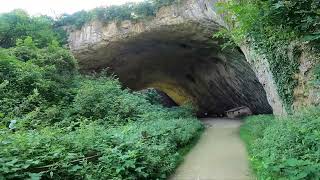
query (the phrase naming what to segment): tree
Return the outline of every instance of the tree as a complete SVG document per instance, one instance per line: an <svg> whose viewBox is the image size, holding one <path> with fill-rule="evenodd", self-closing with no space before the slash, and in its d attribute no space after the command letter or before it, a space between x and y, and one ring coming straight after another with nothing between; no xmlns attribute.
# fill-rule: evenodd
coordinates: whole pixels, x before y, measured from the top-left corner
<svg viewBox="0 0 320 180"><path fill-rule="evenodd" d="M24 39L28 36L32 37L37 47L45 47L54 40L58 40L61 44L65 42L65 38L64 34L60 31L54 31L53 27L54 21L51 17L45 16L32 17L28 15L25 11L18 9L8 13L0 14L0 47L5 48L13 47L18 39Z"/></svg>

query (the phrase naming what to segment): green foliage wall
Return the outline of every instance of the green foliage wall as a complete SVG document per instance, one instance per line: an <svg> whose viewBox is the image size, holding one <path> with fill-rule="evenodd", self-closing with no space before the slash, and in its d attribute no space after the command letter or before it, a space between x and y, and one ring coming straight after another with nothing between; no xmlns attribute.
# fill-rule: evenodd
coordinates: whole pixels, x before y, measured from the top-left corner
<svg viewBox="0 0 320 180"><path fill-rule="evenodd" d="M272 74L273 73L279 94L287 109L290 113L293 100L293 91L298 81L293 77L297 73L299 64L298 59L301 53L299 45L304 43L318 49L320 42L320 2L315 0L303 0L299 1L291 0L287 1L279 0L269 0L265 1L251 0L235 1L237 0L229 0L224 2L218 3L218 8L229 26L229 28L221 31L217 36L224 36L233 40L236 44L241 45L241 43L249 43L260 53L264 54L269 62Z"/></svg>

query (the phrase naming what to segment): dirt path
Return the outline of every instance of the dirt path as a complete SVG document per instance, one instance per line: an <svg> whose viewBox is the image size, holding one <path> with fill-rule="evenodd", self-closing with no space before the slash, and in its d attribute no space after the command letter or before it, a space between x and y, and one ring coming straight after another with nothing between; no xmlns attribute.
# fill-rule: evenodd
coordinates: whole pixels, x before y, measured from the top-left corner
<svg viewBox="0 0 320 180"><path fill-rule="evenodd" d="M248 180L253 179L250 175L250 171L248 165L248 159L245 147L239 136L239 127L242 123L238 120L208 118L203 120L207 127L201 138L195 146L187 155L183 163L178 168L175 174L169 179L174 180Z"/></svg>

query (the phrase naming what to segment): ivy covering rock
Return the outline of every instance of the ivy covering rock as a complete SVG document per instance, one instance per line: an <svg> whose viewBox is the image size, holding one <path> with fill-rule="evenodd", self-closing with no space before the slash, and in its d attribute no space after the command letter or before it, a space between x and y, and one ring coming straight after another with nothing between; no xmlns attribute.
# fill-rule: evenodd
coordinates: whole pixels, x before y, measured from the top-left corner
<svg viewBox="0 0 320 180"><path fill-rule="evenodd" d="M298 81L295 77L299 70L299 58L301 54L302 45L306 45L313 49L312 53L316 55L320 48L320 13L319 15L320 2L315 0L305 0L299 1L291 0L287 1L277 0L265 1L247 0L243 1L229 0L217 4L220 13L224 15L224 19L228 25L228 29L223 29L214 36L229 38L229 44L235 44L240 45L243 43L248 43L256 49L260 53L265 55L270 65L270 69L273 75L277 88L278 93L284 103L286 110L291 113L294 99L294 88L298 85ZM314 60L316 64L320 64L319 60Z"/></svg>

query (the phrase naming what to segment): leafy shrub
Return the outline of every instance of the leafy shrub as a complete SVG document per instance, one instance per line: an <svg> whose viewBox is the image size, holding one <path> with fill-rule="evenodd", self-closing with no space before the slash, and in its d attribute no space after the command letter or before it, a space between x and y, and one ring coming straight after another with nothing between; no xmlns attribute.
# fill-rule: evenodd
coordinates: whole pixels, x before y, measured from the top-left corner
<svg viewBox="0 0 320 180"><path fill-rule="evenodd" d="M315 0L307 0L297 1L291 0L287 1L277 0L265 1L247 0L243 1L230 0L218 3L218 8L221 14L222 13L230 28L231 37L239 43L249 36L254 38L254 36L259 35L263 32L270 36L276 35L282 31L277 31L276 26L284 31L284 33L294 33L294 36L289 36L286 38L294 38L296 37L301 38L306 41L314 41L320 38L319 34L320 28L320 20L319 11L320 3Z"/></svg>
<svg viewBox="0 0 320 180"><path fill-rule="evenodd" d="M1 101L0 112L14 116L19 116L33 111L41 105L44 106L50 105L58 102L65 98L67 94L71 93L68 89L72 84L73 77L76 73L76 63L72 55L66 50L60 47L51 45L47 48L39 49L34 45L31 38L27 38L23 41L19 41L16 47L9 49L0 49L0 81L2 85L0 89L0 103Z"/></svg>
<svg viewBox="0 0 320 180"><path fill-rule="evenodd" d="M116 80L111 77L103 77L103 76L96 79L85 79L81 81L76 95L72 104L74 113L72 114L74 115L76 114L97 121L101 121L102 123L111 124L123 125L130 121L134 121L138 119L141 114L145 113L149 104L146 100L138 96L132 94L127 90L122 90L120 83Z"/></svg>
<svg viewBox="0 0 320 180"><path fill-rule="evenodd" d="M246 118L246 120L245 125L241 126L241 129L240 134L243 140L244 139L246 143L247 142L255 141L256 139L264 137L263 136L264 130L273 123L274 119L274 116L272 115L258 115L254 116L250 116ZM250 145L252 144L247 144Z"/></svg>
<svg viewBox="0 0 320 180"><path fill-rule="evenodd" d="M0 95L0 111L6 115L10 113L15 113L19 114L26 111L31 111L37 103L36 104L32 103L32 99L38 96L38 89L42 89L44 87L40 85L44 83L42 78L43 70L39 67L31 63L24 63L19 61L14 57L7 54L2 50L0 53L0 80L1 84Z"/></svg>
<svg viewBox="0 0 320 180"><path fill-rule="evenodd" d="M82 179L86 178L97 179L148 179L159 178L163 179L174 170L181 157L177 149L189 143L202 128L198 121L194 119L159 119L156 121L152 120L143 122L134 122L122 127L112 129L93 123L88 123L82 122L80 126L74 131L69 131L66 129L51 127L42 128L41 130L25 131L13 134L6 130L1 130L0 139L1 153L0 177L10 179L37 176L44 178L63 179Z"/></svg>
<svg viewBox="0 0 320 180"><path fill-rule="evenodd" d="M278 117L274 119L267 117L260 121L258 117L247 119L246 123L241 130L243 135L246 135L241 137L251 137L249 138L244 138L248 145L249 155L250 153L253 168L256 172L258 177L262 179L318 179L320 176L320 146L319 142L320 138L320 113L319 107L315 107L288 117Z"/></svg>

